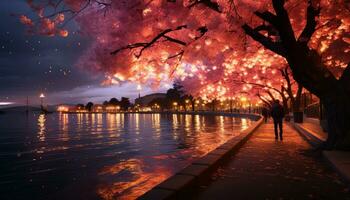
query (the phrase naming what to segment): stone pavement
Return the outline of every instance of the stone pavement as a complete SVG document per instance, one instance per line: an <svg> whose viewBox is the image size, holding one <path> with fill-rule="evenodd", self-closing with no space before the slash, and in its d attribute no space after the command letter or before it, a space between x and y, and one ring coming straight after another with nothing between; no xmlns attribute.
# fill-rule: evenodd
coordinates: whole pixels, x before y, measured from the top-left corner
<svg viewBox="0 0 350 200"><path fill-rule="evenodd" d="M238 152L231 157L229 161L215 172L208 181L202 182L197 186L193 188L193 195L188 199L290 199L350 199L350 195L348 187L340 180L340 178L322 158L321 153L314 151L308 143L302 139L298 133L288 125L284 124L284 141L274 141L273 124L269 123L261 126Z"/></svg>

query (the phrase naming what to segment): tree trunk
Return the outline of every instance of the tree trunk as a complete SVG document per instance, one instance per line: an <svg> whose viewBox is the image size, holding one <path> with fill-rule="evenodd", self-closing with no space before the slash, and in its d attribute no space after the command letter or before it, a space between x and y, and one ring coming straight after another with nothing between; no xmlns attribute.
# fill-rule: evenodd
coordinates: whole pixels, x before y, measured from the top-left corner
<svg viewBox="0 0 350 200"><path fill-rule="evenodd" d="M333 149L346 150L350 150L350 96L345 94L339 95L336 99L326 98L321 100L324 102L324 106L326 114L326 117L328 125L328 138L324 145L324 149Z"/></svg>
<svg viewBox="0 0 350 200"><path fill-rule="evenodd" d="M282 96L282 101L284 112L285 113L289 113L288 103L288 99Z"/></svg>
<svg viewBox="0 0 350 200"><path fill-rule="evenodd" d="M324 104L328 126L328 136L327 140L323 146L323 148L328 149L350 150L350 83L350 69L349 64L343 75L338 81L327 69L318 58L320 57L302 51L299 49L289 54L290 56L286 58L292 69L295 80L302 85L308 90L318 96Z"/></svg>
<svg viewBox="0 0 350 200"><path fill-rule="evenodd" d="M299 83L298 85L298 89L297 92L296 97L293 97L292 108L294 112L300 112L301 110L301 101L302 87Z"/></svg>
<svg viewBox="0 0 350 200"><path fill-rule="evenodd" d="M275 14L268 11L262 12L255 12L256 15L273 26L278 31L279 40L275 41L271 38L267 37L259 32L259 29L254 29L246 24L242 26L246 33L265 47L274 52L284 57L287 61L292 71L294 79L305 88L320 98L321 101L324 102L328 124L328 138L325 144L326 149L335 149L350 150L350 62L344 71L342 77L338 80L332 73L323 63L321 55L315 50L309 48L308 44L314 32L316 31L317 23L316 19L320 13L320 9L313 6L312 1L308 1L306 17L307 22L301 34L296 38L287 10L284 8L285 0L272 0L272 4L275 12Z"/></svg>

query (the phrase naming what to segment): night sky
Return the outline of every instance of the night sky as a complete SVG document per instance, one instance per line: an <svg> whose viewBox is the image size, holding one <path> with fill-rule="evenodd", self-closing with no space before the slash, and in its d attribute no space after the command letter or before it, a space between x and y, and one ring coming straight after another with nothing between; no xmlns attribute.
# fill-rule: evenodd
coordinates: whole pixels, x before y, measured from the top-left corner
<svg viewBox="0 0 350 200"><path fill-rule="evenodd" d="M28 95L31 104L38 104L39 100L38 96L42 92L47 96L45 101L49 104L70 103L84 103L91 101L98 103L111 98L125 96L134 99L138 94L135 84L130 83L126 83L120 86L114 86L104 87L100 85L105 75L90 72L75 66L75 63L79 57L89 45L89 39L75 32L77 28L73 20L67 27L70 31L68 38L56 37L49 37L37 35L31 35L27 33L25 28L18 20L18 14L26 14L30 16L32 12L24 0L0 0L0 15L1 19L0 30L0 102L12 102L16 104L24 104ZM148 88L144 88L141 94L145 94L159 91L152 91Z"/></svg>

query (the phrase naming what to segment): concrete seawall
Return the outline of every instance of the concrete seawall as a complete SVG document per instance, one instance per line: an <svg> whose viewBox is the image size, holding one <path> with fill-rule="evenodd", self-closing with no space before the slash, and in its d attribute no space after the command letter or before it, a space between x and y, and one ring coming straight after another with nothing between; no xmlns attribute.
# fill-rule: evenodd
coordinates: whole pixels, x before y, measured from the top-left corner
<svg viewBox="0 0 350 200"><path fill-rule="evenodd" d="M263 123L263 119L260 115L244 113L230 113L208 112L170 112L167 113L174 114L183 114L206 115L214 115L249 118L255 121L251 126L241 132L238 136L231 139L226 142L204 156L196 160L183 169L156 186L137 199L148 200L155 199L159 200L166 199L185 199L187 193L190 189L192 185L199 181L208 177L213 170L214 170L231 155L235 153L249 138L256 129Z"/></svg>

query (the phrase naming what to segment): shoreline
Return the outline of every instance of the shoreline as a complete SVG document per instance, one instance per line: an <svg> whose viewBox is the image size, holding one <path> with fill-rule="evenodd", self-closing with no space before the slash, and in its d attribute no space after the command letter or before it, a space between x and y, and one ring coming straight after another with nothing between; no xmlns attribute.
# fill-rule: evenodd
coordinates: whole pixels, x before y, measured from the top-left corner
<svg viewBox="0 0 350 200"><path fill-rule="evenodd" d="M163 111L139 112L56 112L56 111L53 113L72 114L173 114L192 115L210 115L219 116L238 117L243 117L248 118L254 121L258 121L261 117L260 114L256 113L250 113L226 112L218 111L220 112L214 111L176 111Z"/></svg>
<svg viewBox="0 0 350 200"><path fill-rule="evenodd" d="M218 167L222 163L231 155L237 152L244 143L250 138L253 133L263 122L263 118L261 115L244 113L220 113L208 113L211 115L230 116L234 117L243 116L257 119L253 124L246 129L241 131L238 136L230 139L224 143L202 157L194 161L173 175L169 177L159 184L155 186L151 189L142 195L136 199L148 200L155 199L161 200L166 199L180 199L186 197L186 193L189 191L190 187L200 180L206 179L210 173ZM198 114L197 112L192 114Z"/></svg>

